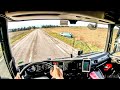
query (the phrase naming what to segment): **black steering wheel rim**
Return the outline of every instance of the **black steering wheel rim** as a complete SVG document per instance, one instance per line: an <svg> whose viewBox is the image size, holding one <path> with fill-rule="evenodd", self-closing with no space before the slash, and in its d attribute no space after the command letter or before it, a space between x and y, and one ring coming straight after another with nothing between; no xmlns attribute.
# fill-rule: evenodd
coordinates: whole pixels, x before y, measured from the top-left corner
<svg viewBox="0 0 120 90"><path fill-rule="evenodd" d="M52 66L54 66L52 64L45 62L32 62L30 63L23 68L20 72L20 76L21 78L24 71L25 73L25 70L29 68L31 66L39 63L42 64L46 64L47 65L48 64Z"/></svg>

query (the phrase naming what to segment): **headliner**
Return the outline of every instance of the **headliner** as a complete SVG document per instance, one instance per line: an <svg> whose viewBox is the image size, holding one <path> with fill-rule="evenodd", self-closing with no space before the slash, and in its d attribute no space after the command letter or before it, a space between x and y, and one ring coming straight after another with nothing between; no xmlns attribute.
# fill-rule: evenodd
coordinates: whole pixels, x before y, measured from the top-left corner
<svg viewBox="0 0 120 90"><path fill-rule="evenodd" d="M55 0L36 0L38 1L32 0L8 0L10 1L3 0L2 2L1 0L0 7L2 13L2 11L4 12L5 10L6 17L7 15L9 21L19 21L28 20L45 19L60 19L77 20L81 20L94 22L107 23L115 23L119 24L120 23L119 19L120 13L120 7L113 7L113 3L114 4L117 6L118 3L113 0L114 1L110 0L80 0L79 2L74 0L74 1L65 2L64 0L59 0L61 1Z"/></svg>

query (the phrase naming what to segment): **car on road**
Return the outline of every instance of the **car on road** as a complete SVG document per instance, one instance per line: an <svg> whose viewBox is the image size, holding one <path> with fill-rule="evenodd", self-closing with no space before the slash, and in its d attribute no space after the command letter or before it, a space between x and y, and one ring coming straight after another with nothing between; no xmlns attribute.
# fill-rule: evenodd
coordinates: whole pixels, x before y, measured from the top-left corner
<svg viewBox="0 0 120 90"><path fill-rule="evenodd" d="M65 37L72 38L73 38L73 34L69 32L61 32L60 35Z"/></svg>

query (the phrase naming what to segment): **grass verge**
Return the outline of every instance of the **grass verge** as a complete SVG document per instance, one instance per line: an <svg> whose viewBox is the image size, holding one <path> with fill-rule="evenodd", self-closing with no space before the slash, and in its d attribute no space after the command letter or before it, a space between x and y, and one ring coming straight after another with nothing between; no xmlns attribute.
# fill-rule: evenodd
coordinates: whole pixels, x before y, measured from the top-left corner
<svg viewBox="0 0 120 90"><path fill-rule="evenodd" d="M12 34L15 34L17 35L14 35L11 37L10 37L9 41L11 46L13 46L15 43L23 38L28 34L34 30L27 30L25 31L18 31L17 34L15 33L17 32L12 32Z"/></svg>
<svg viewBox="0 0 120 90"><path fill-rule="evenodd" d="M79 40L75 40L75 38L68 38L60 35L60 34L53 32L49 30L45 30L48 34L66 43L67 44L68 44L73 47L79 50L83 50L85 54L86 53L87 53L91 51L97 51L95 52L100 51L100 47L99 49L97 46L89 44L83 41Z"/></svg>
<svg viewBox="0 0 120 90"><path fill-rule="evenodd" d="M11 46L15 45L15 43L16 43L23 38L28 34L34 30L25 30L27 31L22 31L12 32L8 33L9 37L9 41ZM0 44L0 59L2 56L2 49Z"/></svg>

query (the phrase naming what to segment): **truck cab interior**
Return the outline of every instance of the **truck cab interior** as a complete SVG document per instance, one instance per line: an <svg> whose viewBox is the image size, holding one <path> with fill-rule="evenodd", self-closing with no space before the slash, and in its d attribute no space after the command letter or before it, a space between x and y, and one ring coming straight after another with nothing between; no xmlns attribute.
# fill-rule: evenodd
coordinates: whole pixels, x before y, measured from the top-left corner
<svg viewBox="0 0 120 90"><path fill-rule="evenodd" d="M75 2L74 3L72 2L69 4L65 2L63 3L62 1L58 3L57 1L47 1L48 5L47 5L45 1L34 1L32 0L28 2L23 1L19 0L15 1L8 1L6 2L5 0L0 3L0 38L2 57L1 55L2 60L0 60L1 67L0 74L2 74L5 65L7 69L5 70L8 74L8 76L5 72L5 74L1 76L1 79L7 78L12 79L14 79L17 73L19 72L21 77L24 79L51 79L50 72L50 68L52 68L54 64L58 65L63 71L64 80L65 79L97 79L116 78L120 79L120 56L115 54L120 52L119 49L120 21L120 9L116 7L109 7L111 6L110 1L94 1L96 0L86 2L90 3L87 7L85 1L80 1L79 3ZM14 22L29 21L32 20L67 20L71 24L76 24L76 22L81 21L95 23L95 25L91 24L88 25L88 28L94 31L97 27L97 24L103 24L107 25L107 36L105 41L105 47L103 51L101 52L94 52L84 53L83 55L82 51L77 51L77 55L76 56L70 55L69 57L65 58L62 57L58 59L51 59L41 60L33 62L28 62L21 65L16 66L16 59L12 53L12 50L10 46L8 31L8 22ZM117 33L116 31L115 37L113 37L114 35L115 27L117 27ZM105 6L106 3L109 3L107 7L107 5ZM46 53L48 52L46 51L41 51ZM112 39L115 38L115 41ZM114 43L113 47L112 43ZM3 65L2 63L4 63L4 67Z"/></svg>

